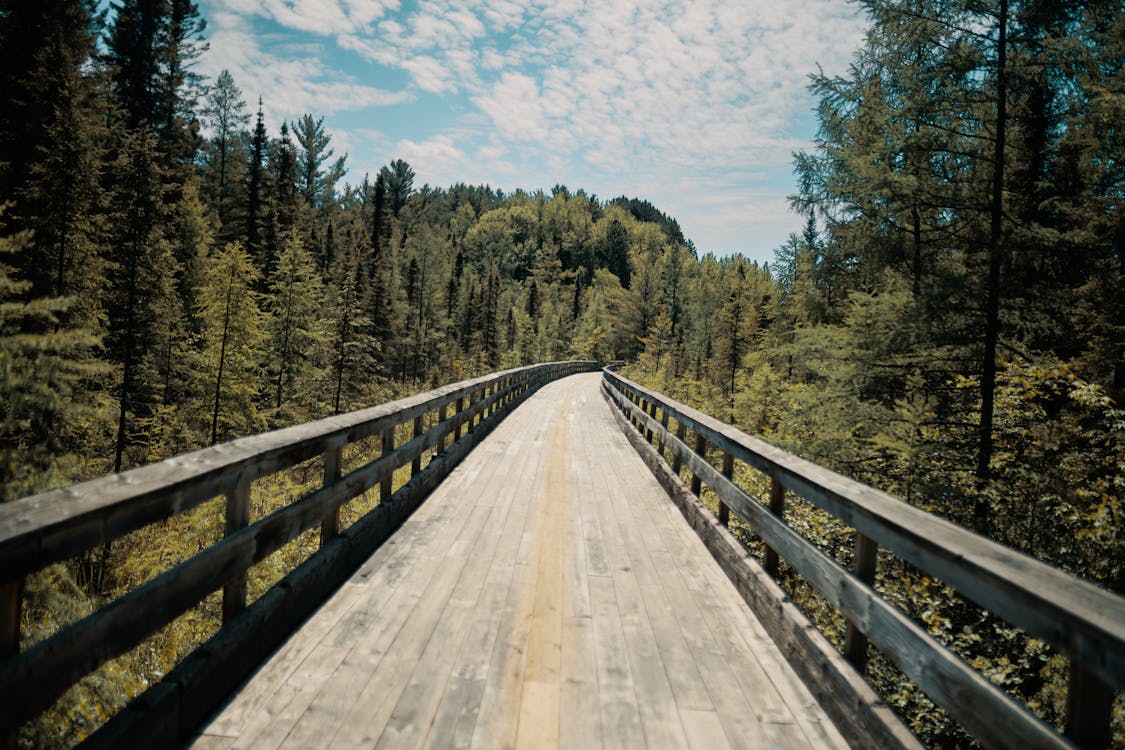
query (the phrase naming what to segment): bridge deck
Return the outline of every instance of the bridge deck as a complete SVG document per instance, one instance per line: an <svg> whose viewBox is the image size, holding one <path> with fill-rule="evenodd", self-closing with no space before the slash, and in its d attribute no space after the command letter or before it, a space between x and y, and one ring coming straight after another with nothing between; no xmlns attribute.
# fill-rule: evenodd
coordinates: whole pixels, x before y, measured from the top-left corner
<svg viewBox="0 0 1125 750"><path fill-rule="evenodd" d="M707 747L845 747L845 743L624 438L599 392L599 374L573 376L546 386L511 415L458 468L391 539L243 687L194 742L195 748L402 747Z"/></svg>

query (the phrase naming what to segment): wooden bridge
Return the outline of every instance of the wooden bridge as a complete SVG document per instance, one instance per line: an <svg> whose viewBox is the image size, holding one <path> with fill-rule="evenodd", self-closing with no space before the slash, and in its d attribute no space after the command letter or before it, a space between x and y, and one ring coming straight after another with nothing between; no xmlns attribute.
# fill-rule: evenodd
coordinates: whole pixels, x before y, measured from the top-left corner
<svg viewBox="0 0 1125 750"><path fill-rule="evenodd" d="M16 731L101 663L129 650L221 587L224 622L217 634L87 740L94 747L294 748L299 747L914 747L918 742L862 678L869 651L876 648L984 745L994 747L1106 747L1113 700L1125 683L1125 600L781 451L586 361L522 368L468 381L386 405L225 444L143 468L0 505L0 745L13 746ZM1068 724L1061 734L992 683L879 594L873 582L879 559L897 556L1071 658ZM30 573L218 497L227 498L224 538L94 613L21 651L18 644L23 579ZM815 547L782 520L786 495L807 499L856 530L850 569ZM803 576L849 623L842 653L812 626L774 581L781 561ZM312 459L323 473L323 485L261 518L250 517L254 482ZM306 531L320 527L320 549L254 603L247 604L246 571ZM726 528L733 512L767 544L764 565L752 558ZM737 480L736 469L763 472L770 496L758 501ZM365 494L378 496L373 509L344 529L340 511ZM715 515L697 499L705 485L721 500Z"/></svg>

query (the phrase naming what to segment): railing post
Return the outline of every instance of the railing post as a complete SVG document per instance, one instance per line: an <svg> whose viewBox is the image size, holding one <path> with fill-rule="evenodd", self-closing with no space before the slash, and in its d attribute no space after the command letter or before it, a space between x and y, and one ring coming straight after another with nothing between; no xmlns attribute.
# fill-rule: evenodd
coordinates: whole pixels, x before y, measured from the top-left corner
<svg viewBox="0 0 1125 750"><path fill-rule="evenodd" d="M413 438L419 438L423 433L423 414L414 419L413 428ZM412 460L411 467L411 477L416 476L421 470L421 453Z"/></svg>
<svg viewBox="0 0 1125 750"><path fill-rule="evenodd" d="M677 439L682 443L686 445L686 425L682 420L678 420L676 435ZM675 452L673 459L672 472L678 476L682 467L682 458L679 452Z"/></svg>
<svg viewBox="0 0 1125 750"><path fill-rule="evenodd" d="M20 626L24 579L21 575L20 579L0 584L0 660L12 657L19 653ZM13 728L10 732L0 733L0 750L15 750L17 735L18 730Z"/></svg>
<svg viewBox="0 0 1125 750"><path fill-rule="evenodd" d="M464 409L465 396L457 397L455 408L455 412L459 418ZM454 442L460 439L462 432L462 427L463 423L459 420L454 431Z"/></svg>
<svg viewBox="0 0 1125 750"><path fill-rule="evenodd" d="M438 437L438 444L437 449L439 453L443 452L445 449L445 442L447 431L443 430ZM438 416L439 424L445 422L447 418L447 403L443 403L440 407Z"/></svg>
<svg viewBox="0 0 1125 750"><path fill-rule="evenodd" d="M1082 748L1109 748L1111 741L1111 717L1115 693L1111 687L1076 661L1072 661L1070 668L1065 735Z"/></svg>
<svg viewBox="0 0 1125 750"><path fill-rule="evenodd" d="M327 486L340 477L342 454L343 450L342 446L326 451L324 455L324 470L323 485ZM322 522L320 540L321 547L323 547L339 534L339 506L335 506L326 516Z"/></svg>
<svg viewBox="0 0 1125 750"><path fill-rule="evenodd" d="M704 437L701 433L696 433L696 437L694 451L701 459L706 460L706 451L707 443ZM691 484L691 491L696 497L700 496L702 487L701 477L693 472Z"/></svg>
<svg viewBox="0 0 1125 750"><path fill-rule="evenodd" d="M240 482L237 486L226 494L225 536L229 536L248 525L249 517L250 485L246 482ZM223 588L222 605L222 618L224 623L228 622L246 607L247 574L244 570L241 574L226 583Z"/></svg>
<svg viewBox="0 0 1125 750"><path fill-rule="evenodd" d="M722 475L729 480L733 480L733 463L734 459L733 455L728 452L724 451L723 456ZM730 508L720 498L718 508L718 519L721 525L725 527L729 527L729 522Z"/></svg>
<svg viewBox="0 0 1125 750"><path fill-rule="evenodd" d="M771 478L769 509L779 519L783 517L785 492L784 488L776 478ZM772 548L767 546L765 554L764 568L771 577L777 578L779 567L779 560L777 552Z"/></svg>
<svg viewBox="0 0 1125 750"><path fill-rule="evenodd" d="M649 416L655 421L656 407L655 401L649 400L645 402L644 413ZM652 444L653 440L653 432L652 428L646 425L645 432L645 441Z"/></svg>
<svg viewBox="0 0 1125 750"><path fill-rule="evenodd" d="M873 584L875 577L878 547L877 543L857 531L855 538L855 546L853 570L856 578L869 585ZM860 674L864 673L867 661L867 638L854 623L849 621L847 625L844 651L846 657Z"/></svg>
<svg viewBox="0 0 1125 750"><path fill-rule="evenodd" d="M664 456L664 433L667 432L669 424L669 413L667 408L665 405L662 410L660 424L664 431L660 433L656 442L656 452L662 459Z"/></svg>
<svg viewBox="0 0 1125 750"><path fill-rule="evenodd" d="M395 435L395 427L391 426L382 432L382 455L386 456L394 451ZM394 470L393 468L381 482L380 501L385 502L391 497L393 488L393 478Z"/></svg>

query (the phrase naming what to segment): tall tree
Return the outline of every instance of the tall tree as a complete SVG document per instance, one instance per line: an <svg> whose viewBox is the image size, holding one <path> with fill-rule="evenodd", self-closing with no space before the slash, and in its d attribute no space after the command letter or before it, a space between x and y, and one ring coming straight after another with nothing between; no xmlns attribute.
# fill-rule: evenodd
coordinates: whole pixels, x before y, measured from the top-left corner
<svg viewBox="0 0 1125 750"><path fill-rule="evenodd" d="M323 287L315 264L296 232L290 231L285 240L275 271L271 273L266 308L270 315L268 322L270 341L268 370L273 386L274 407L280 410L292 395L295 384L301 377L308 378L313 350L317 342L316 320L320 301L323 297Z"/></svg>
<svg viewBox="0 0 1125 750"><path fill-rule="evenodd" d="M412 193L415 173L408 163L401 159L396 159L380 170L380 176L383 180L387 192L389 207L394 218L398 219L401 211Z"/></svg>
<svg viewBox="0 0 1125 750"><path fill-rule="evenodd" d="M246 228L247 250L265 272L270 272L263 256L263 221L265 217L264 202L267 186L267 166L266 161L269 154L269 145L264 120L261 97L259 98L257 114L248 155L246 197Z"/></svg>
<svg viewBox="0 0 1125 750"><path fill-rule="evenodd" d="M306 114L292 124L292 130L297 141L298 151L297 187L311 208L320 209L333 197L335 185L345 173L346 154L327 165L335 150L329 147L331 136L325 131L323 117L315 120L311 114Z"/></svg>
<svg viewBox="0 0 1125 750"><path fill-rule="evenodd" d="M151 359L164 348L157 343L163 331L159 322L175 314L178 304L172 283L178 267L164 233L167 212L165 188L156 139L149 128L143 127L125 137L113 169L114 192L112 199L113 252L110 279L108 353L120 369L117 434L114 455L114 471L120 471L125 465L125 451L137 431L134 420L147 416L158 402L159 379Z"/></svg>
<svg viewBox="0 0 1125 750"><path fill-rule="evenodd" d="M204 368L213 385L208 390L210 398L210 443L215 444L222 438L244 435L264 426L255 404L262 387L261 374L262 348L266 337L265 316L259 306L259 296L254 290L258 272L249 255L238 242L224 246L205 262L198 294L198 312L202 325L202 357Z"/></svg>
<svg viewBox="0 0 1125 750"><path fill-rule="evenodd" d="M84 389L84 381L100 374L101 368L93 356L100 342L91 328L62 324L63 319L70 318L68 308L74 298L29 296L31 283L17 279L12 257L29 249L29 233L7 234L0 209L0 502L78 479L80 446L66 440L79 422L87 419L91 404L79 395Z"/></svg>
<svg viewBox="0 0 1125 750"><path fill-rule="evenodd" d="M212 201L220 226L220 238L231 238L233 231L227 225L232 223L232 208L238 203L232 194L234 187L240 184L242 167L241 148L244 131L249 121L242 94L229 70L223 69L208 93L204 112L207 125L212 134L207 149L209 171L208 178ZM260 170L262 153L257 155Z"/></svg>

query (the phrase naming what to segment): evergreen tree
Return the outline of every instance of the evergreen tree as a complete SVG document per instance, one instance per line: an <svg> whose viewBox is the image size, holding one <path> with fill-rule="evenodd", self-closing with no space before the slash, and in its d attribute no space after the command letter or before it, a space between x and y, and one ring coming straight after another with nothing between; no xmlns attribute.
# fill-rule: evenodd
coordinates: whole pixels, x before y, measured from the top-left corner
<svg viewBox="0 0 1125 750"><path fill-rule="evenodd" d="M628 231L621 221L614 217L610 221L602 246L599 252L601 263L620 280L621 286L625 289L629 289L630 283L629 240Z"/></svg>
<svg viewBox="0 0 1125 750"><path fill-rule="evenodd" d="M208 127L212 134L206 150L208 165L207 179L211 201L220 225L220 239L233 240L236 233L234 209L242 203L234 192L242 181L242 166L244 162L242 147L244 132L249 120L242 94L229 71L224 69L219 75L208 93L205 114ZM259 151L256 155L259 171L263 153Z"/></svg>
<svg viewBox="0 0 1125 750"><path fill-rule="evenodd" d="M382 168L379 175L382 179L387 193L388 206L394 219L398 219L401 211L413 191L414 171L406 161L397 159Z"/></svg>
<svg viewBox="0 0 1125 750"><path fill-rule="evenodd" d="M320 301L323 297L323 289L319 274L311 257L296 233L291 230L286 239L275 270L270 279L266 308L269 313L268 326L270 336L268 370L273 386L273 401L275 408L280 410L286 402L294 396L293 389L299 380L310 380L311 356L318 341L318 331L315 325Z"/></svg>
<svg viewBox="0 0 1125 750"><path fill-rule="evenodd" d="M269 273L269 266L263 254L263 221L266 215L264 201L267 188L266 175L266 162L269 146L262 108L262 102L260 98L248 156L246 196L246 247L264 273Z"/></svg>
<svg viewBox="0 0 1125 750"><path fill-rule="evenodd" d="M160 321L176 314L178 303L172 284L177 271L177 265L164 233L167 212L164 181L155 137L147 127L125 137L113 170L115 189L112 199L113 244L110 277L108 354L121 371L118 392L118 418L114 470L119 472L126 464L125 450L138 430L134 420L149 416L158 402L160 379L152 360L164 349L158 341L172 326L161 326Z"/></svg>
<svg viewBox="0 0 1125 750"><path fill-rule="evenodd" d="M11 256L29 250L29 233L7 234L0 222L0 503L79 479L84 445L73 436L89 418L91 404L81 394L88 389L85 382L103 372L95 357L100 341L90 328L62 324L75 298L29 297L30 282L17 280Z"/></svg>
<svg viewBox="0 0 1125 750"><path fill-rule="evenodd" d="M315 209L322 209L332 200L336 184L345 173L346 153L326 167L326 163L335 153L329 146L332 137L324 131L323 118L316 119L310 114L306 114L292 124L292 130L296 138L298 149L297 154L298 164L296 172L297 188L304 197L309 206Z"/></svg>
<svg viewBox="0 0 1125 750"><path fill-rule="evenodd" d="M259 307L259 295L254 290L258 275L249 255L238 242L227 245L205 261L198 296L198 314L200 319L203 372L212 383L209 389L210 443L260 430L264 425L255 401L262 389L261 370L262 351L266 336L266 317Z"/></svg>

